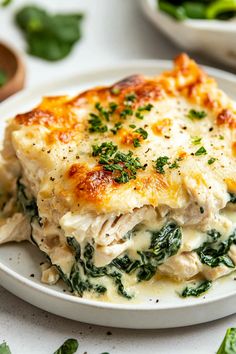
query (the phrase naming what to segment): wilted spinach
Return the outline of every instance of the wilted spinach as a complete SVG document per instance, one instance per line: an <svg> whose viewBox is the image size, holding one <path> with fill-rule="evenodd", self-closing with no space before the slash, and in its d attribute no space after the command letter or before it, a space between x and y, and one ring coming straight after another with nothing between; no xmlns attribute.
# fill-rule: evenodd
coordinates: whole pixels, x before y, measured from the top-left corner
<svg viewBox="0 0 236 354"><path fill-rule="evenodd" d="M24 34L28 45L28 50L29 54L51 61L54 61L62 59L70 53L74 45L81 37L80 23L83 17L82 13L54 14L50 14L40 7L28 5L24 7L17 12L15 19L18 26L20 27Z"/></svg>
<svg viewBox="0 0 236 354"><path fill-rule="evenodd" d="M169 223L160 230L156 232L151 232L151 241L150 246L147 251L137 251L138 259L132 260L127 254L121 257L118 257L105 267L97 267L93 264L94 248L91 244L87 244L84 249L83 254L81 254L81 247L74 237L66 238L69 245L75 252L74 256L76 261L73 267L69 278L63 275L59 267L59 271L62 277L72 291L76 291L81 297L84 291L94 291L100 293L104 293L107 289L100 285L92 283L91 279L106 276L113 280L119 294L129 299L132 297L125 289L122 280L122 273L130 274L136 271L138 281L149 280L156 273L158 265L162 264L167 258L177 253L180 247L182 234L180 228L174 223Z"/></svg>
<svg viewBox="0 0 236 354"><path fill-rule="evenodd" d="M211 288L212 285L212 281L210 281L206 280L196 287L186 287L183 291L181 295L183 297L187 297L192 296L197 297L204 293Z"/></svg>
<svg viewBox="0 0 236 354"><path fill-rule="evenodd" d="M202 246L195 250L199 257L202 263L207 265L211 267L216 267L222 264L230 268L234 268L235 266L234 262L231 259L227 254L231 246L231 245L236 243L236 230L231 234L227 240L221 242L217 242L218 239L220 234L215 230L211 230L208 234L208 235L212 234L214 238L210 241L204 242Z"/></svg>

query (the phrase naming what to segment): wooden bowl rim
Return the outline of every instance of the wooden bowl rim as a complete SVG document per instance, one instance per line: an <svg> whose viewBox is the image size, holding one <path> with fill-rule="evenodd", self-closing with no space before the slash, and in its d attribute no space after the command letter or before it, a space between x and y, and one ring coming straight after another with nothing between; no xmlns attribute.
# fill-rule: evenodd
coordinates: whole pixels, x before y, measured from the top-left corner
<svg viewBox="0 0 236 354"><path fill-rule="evenodd" d="M1 46L6 48L14 57L16 61L16 68L15 72L11 78L1 87L0 86L0 90L1 96L3 92L6 91L6 92L10 90L11 86L13 86L15 81L20 77L22 76L22 81L24 81L25 73L25 68L23 56L25 56L21 52L14 48L10 45L5 43L4 41L0 40L0 44ZM16 93L18 90L15 91ZM14 93L14 90L13 92L11 93Z"/></svg>

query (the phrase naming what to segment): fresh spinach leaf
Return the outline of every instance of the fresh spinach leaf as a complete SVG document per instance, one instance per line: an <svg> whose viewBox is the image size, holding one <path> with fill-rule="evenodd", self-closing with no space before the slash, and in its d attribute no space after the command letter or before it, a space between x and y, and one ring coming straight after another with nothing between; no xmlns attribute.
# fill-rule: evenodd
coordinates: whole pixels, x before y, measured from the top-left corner
<svg viewBox="0 0 236 354"><path fill-rule="evenodd" d="M192 296L197 297L201 295L211 288L212 284L212 281L207 281L209 280L202 282L201 284L196 287L186 287L183 291L181 295L183 297L187 297Z"/></svg>
<svg viewBox="0 0 236 354"><path fill-rule="evenodd" d="M76 353L79 345L78 341L76 339L70 338L71 339L67 339L60 348L55 351L54 354L72 354Z"/></svg>
<svg viewBox="0 0 236 354"><path fill-rule="evenodd" d="M11 354L11 352L9 347L4 341L1 345L0 343L0 354Z"/></svg>
<svg viewBox="0 0 236 354"><path fill-rule="evenodd" d="M236 354L236 328L228 328L226 332L225 336L221 345L217 352L217 354Z"/></svg>
<svg viewBox="0 0 236 354"><path fill-rule="evenodd" d="M50 14L40 7L34 6L26 6L17 12L15 19L17 24L23 32L27 42L29 54L51 61L54 61L62 59L70 53L75 43L81 38L80 23L83 17L83 14L58 14L54 15Z"/></svg>

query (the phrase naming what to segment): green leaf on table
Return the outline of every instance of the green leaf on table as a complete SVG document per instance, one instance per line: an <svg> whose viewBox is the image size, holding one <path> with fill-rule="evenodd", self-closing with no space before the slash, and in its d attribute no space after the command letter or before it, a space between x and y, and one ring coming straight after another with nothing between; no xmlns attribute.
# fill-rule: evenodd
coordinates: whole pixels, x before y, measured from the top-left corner
<svg viewBox="0 0 236 354"><path fill-rule="evenodd" d="M217 354L236 354L236 328L228 328L226 332L225 336L221 345L217 352Z"/></svg>
<svg viewBox="0 0 236 354"><path fill-rule="evenodd" d="M67 339L60 348L55 351L54 354L72 354L76 353L79 345L77 340L72 338L68 339Z"/></svg>
<svg viewBox="0 0 236 354"><path fill-rule="evenodd" d="M60 60L66 57L71 51L74 45L81 37L80 25L83 15L80 13L56 14L54 15L47 12L42 8L35 6L26 6L17 12L15 19L18 26L20 27L24 34L28 45L28 53L34 56L50 61Z"/></svg>
<svg viewBox="0 0 236 354"><path fill-rule="evenodd" d="M4 341L1 345L0 343L0 354L11 354L11 352L9 347Z"/></svg>

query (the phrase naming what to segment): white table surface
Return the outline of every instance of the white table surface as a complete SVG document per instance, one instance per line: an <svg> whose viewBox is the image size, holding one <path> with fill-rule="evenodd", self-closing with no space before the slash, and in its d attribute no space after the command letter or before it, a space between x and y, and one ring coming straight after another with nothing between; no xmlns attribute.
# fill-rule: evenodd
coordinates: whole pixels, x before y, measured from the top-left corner
<svg viewBox="0 0 236 354"><path fill-rule="evenodd" d="M215 353L224 335L226 328L236 325L236 315L206 324L184 328L165 330L138 330L114 329L88 325L58 317L36 308L24 302L0 287L0 343L4 340L8 342L13 354L50 354L69 337L74 337L79 340L80 346L78 353L99 354L106 351L112 354L141 353L179 354L194 354ZM137 0L41 0L35 1L31 0L30 3L36 2L55 11L72 10L87 12L83 28L83 38L69 57L63 61L52 64L26 55L27 77L27 87L32 86L61 76L74 71L81 72L99 66L104 66L128 59L171 59L180 51L150 24L142 14ZM22 51L25 45L23 39L13 23L13 14L16 8L27 2L22 0L14 0L14 4L5 9L0 9L0 39L7 41ZM194 55L199 62L218 67L219 65ZM108 335L109 330L112 334Z"/></svg>

